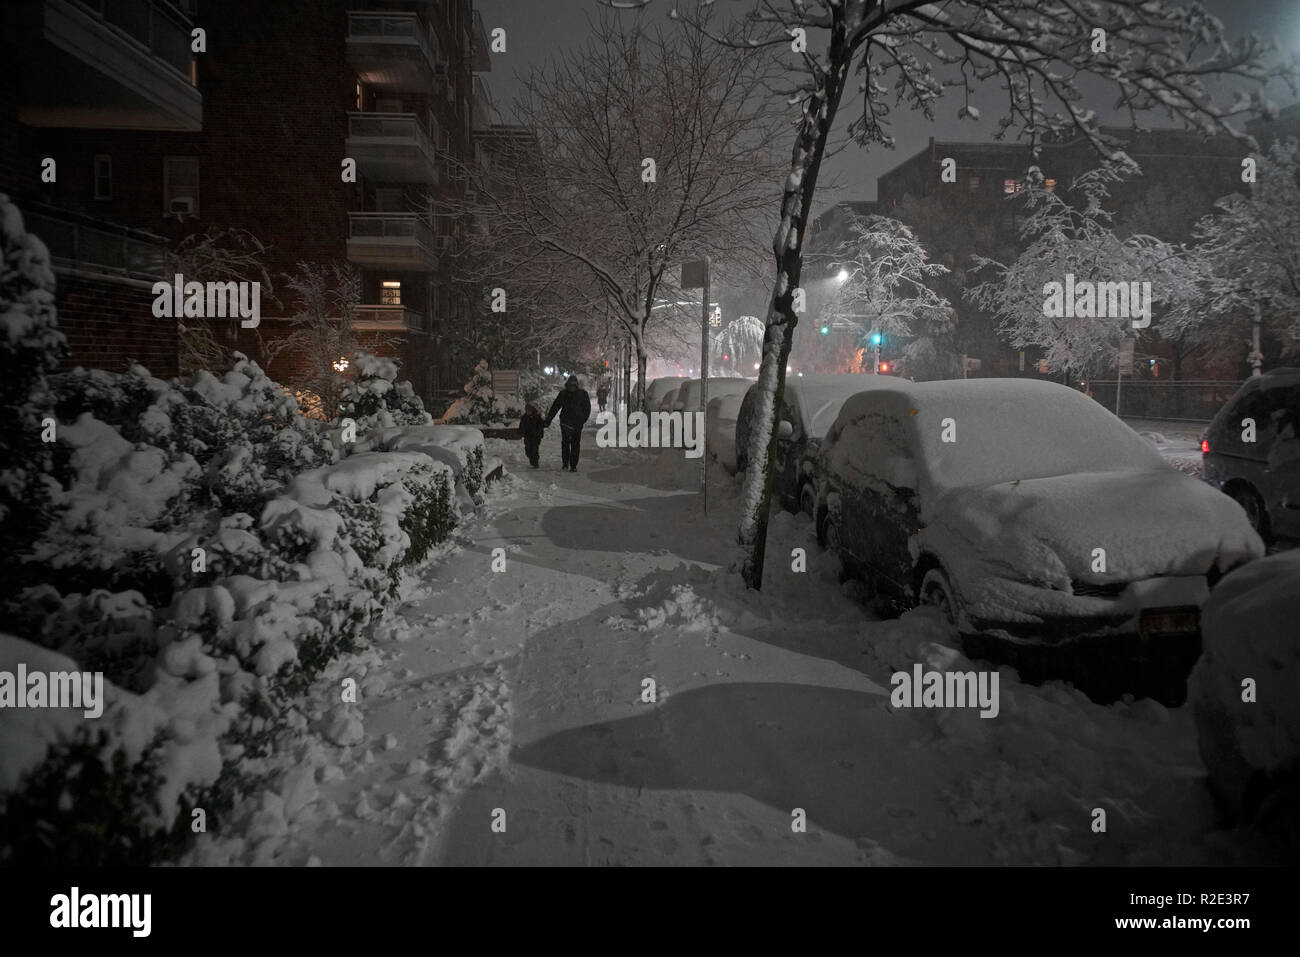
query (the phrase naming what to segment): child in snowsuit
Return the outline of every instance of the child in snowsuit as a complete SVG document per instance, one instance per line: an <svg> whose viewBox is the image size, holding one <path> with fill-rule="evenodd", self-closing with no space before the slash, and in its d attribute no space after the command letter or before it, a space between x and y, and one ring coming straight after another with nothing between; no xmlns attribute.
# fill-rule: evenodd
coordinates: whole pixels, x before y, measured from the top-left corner
<svg viewBox="0 0 1300 957"><path fill-rule="evenodd" d="M533 468L539 468L539 458L540 444L545 426L540 412L532 403L526 405L525 412L520 421L526 455Z"/></svg>

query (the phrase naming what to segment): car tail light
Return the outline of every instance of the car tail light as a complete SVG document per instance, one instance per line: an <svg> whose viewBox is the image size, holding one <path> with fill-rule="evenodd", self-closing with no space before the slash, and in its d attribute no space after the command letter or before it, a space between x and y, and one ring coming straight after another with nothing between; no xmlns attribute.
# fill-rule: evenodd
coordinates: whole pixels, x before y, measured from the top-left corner
<svg viewBox="0 0 1300 957"><path fill-rule="evenodd" d="M1210 450L1208 439L1202 439L1200 449L1203 455L1209 454Z"/></svg>

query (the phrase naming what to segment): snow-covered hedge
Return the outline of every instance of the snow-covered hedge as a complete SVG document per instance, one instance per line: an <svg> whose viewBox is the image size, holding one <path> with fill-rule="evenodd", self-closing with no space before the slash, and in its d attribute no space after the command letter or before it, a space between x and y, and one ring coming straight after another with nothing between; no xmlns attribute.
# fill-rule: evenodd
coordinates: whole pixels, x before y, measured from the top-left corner
<svg viewBox="0 0 1300 957"><path fill-rule="evenodd" d="M105 709L97 718L66 709L0 708L0 863L143 864L173 857L193 834L191 811L201 807L211 830L240 791L257 786L262 761L302 724L292 703L333 659L360 647L397 587L403 567L421 560L447 537L458 516L453 467L419 452L365 452L341 458L325 425L304 418L292 396L241 355L226 372L164 382L137 365L125 373L81 370L52 374L64 346L55 326L52 277L43 245L24 233L17 211L0 197L5 262L0 279L0 383L11 405L0 438L0 525L5 533L0 669L103 673ZM430 420L389 362L364 362L351 401L372 427L418 426Z"/></svg>
<svg viewBox="0 0 1300 957"><path fill-rule="evenodd" d="M359 434L377 428L426 425L434 421L409 382L397 380L397 366L394 360L362 352L355 357L356 377L345 386L341 399L342 414L353 419L357 424Z"/></svg>
<svg viewBox="0 0 1300 957"><path fill-rule="evenodd" d="M382 450L396 452L420 452L446 465L452 472L458 489L464 492L474 502L480 500L485 481L484 436L480 429L464 426L428 425L411 427L379 430L373 434L374 447Z"/></svg>

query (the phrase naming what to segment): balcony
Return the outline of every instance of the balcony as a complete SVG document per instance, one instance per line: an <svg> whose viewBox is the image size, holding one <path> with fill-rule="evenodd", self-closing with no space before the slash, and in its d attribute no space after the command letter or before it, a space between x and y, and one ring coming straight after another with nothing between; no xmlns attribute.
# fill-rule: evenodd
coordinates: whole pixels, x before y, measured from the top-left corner
<svg viewBox="0 0 1300 957"><path fill-rule="evenodd" d="M348 134L345 147L347 155L355 158L362 173L379 181L393 183L439 183L439 168L436 162L434 145L428 132L414 113L352 112L348 116Z"/></svg>
<svg viewBox="0 0 1300 957"><path fill-rule="evenodd" d="M26 229L44 242L50 253L52 265L59 270L73 270L124 279L152 282L167 278L166 239L147 233L100 221L94 221L53 210L23 210Z"/></svg>
<svg viewBox="0 0 1300 957"><path fill-rule="evenodd" d="M377 267L423 271L437 269L437 259L433 234L428 225L415 213L371 212L350 212L349 216L348 259L356 264Z"/></svg>
<svg viewBox="0 0 1300 957"><path fill-rule="evenodd" d="M196 131L202 128L202 97L191 81L190 23L170 5L156 0L27 0L14 17L20 42L15 73L20 79L21 122L38 127Z"/></svg>
<svg viewBox="0 0 1300 957"><path fill-rule="evenodd" d="M487 33L484 26L480 11L475 9L473 13L473 36L472 41L473 47L472 70L476 72L490 72L492 68L492 58Z"/></svg>
<svg viewBox="0 0 1300 957"><path fill-rule="evenodd" d="M473 82L472 128L476 130L489 129L492 124L492 103L485 84L479 77L475 76Z"/></svg>
<svg viewBox="0 0 1300 957"><path fill-rule="evenodd" d="M430 26L414 12L348 11L347 18L346 54L348 62L364 84L383 91L425 92L445 68Z"/></svg>
<svg viewBox="0 0 1300 957"><path fill-rule="evenodd" d="M427 332L426 318L424 313L401 305L360 305L354 310L353 327L359 331L384 331Z"/></svg>

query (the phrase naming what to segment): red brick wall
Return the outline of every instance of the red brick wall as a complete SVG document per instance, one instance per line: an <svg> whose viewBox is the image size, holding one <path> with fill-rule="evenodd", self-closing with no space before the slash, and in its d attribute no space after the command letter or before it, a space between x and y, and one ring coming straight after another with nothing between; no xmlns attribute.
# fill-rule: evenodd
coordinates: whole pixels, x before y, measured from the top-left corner
<svg viewBox="0 0 1300 957"><path fill-rule="evenodd" d="M58 274L56 287L59 327L69 341L70 353L65 364L67 368L83 366L122 372L130 361L139 362L161 379L177 375L176 324L173 319L156 319L152 313L153 296L147 285L131 284L107 278L101 279Z"/></svg>

